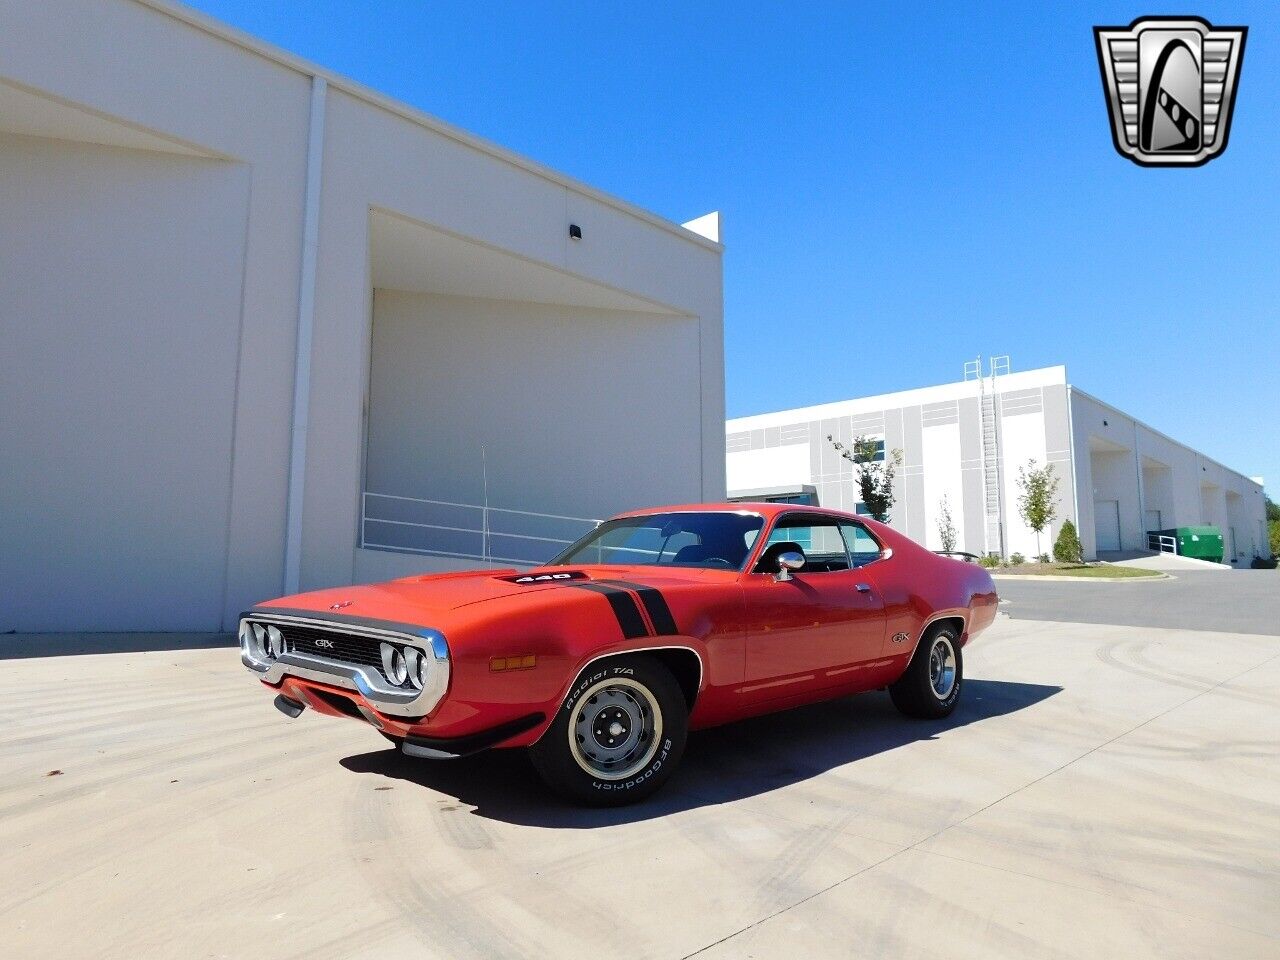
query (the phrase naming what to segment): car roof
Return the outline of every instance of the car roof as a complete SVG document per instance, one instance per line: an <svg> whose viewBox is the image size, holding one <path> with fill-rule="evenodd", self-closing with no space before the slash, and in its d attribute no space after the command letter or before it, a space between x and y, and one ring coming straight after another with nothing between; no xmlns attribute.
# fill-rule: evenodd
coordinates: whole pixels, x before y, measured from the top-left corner
<svg viewBox="0 0 1280 960"><path fill-rule="evenodd" d="M641 509L618 514L615 518L631 517L674 512L706 512L751 513L770 519L784 513L794 512L834 516L839 518L866 521L878 527L870 518L832 509L802 504L766 502L714 502L710 503L675 505Z"/></svg>

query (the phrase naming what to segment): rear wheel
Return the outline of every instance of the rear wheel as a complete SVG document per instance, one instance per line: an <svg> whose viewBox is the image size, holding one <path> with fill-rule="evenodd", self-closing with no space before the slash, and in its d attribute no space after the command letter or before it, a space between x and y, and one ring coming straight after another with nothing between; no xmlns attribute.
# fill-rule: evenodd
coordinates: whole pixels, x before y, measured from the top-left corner
<svg viewBox="0 0 1280 960"><path fill-rule="evenodd" d="M963 682L963 661L958 636L954 628L948 625L942 625L929 632L921 641L906 671L901 678L889 687L890 697L900 712L912 718L937 719L948 716L954 709L960 695Z"/></svg>
<svg viewBox="0 0 1280 960"><path fill-rule="evenodd" d="M554 790L579 803L602 806L614 806L635 802L651 795L669 778L683 751L687 732L687 707L682 691L671 673L658 661L642 655L621 656L589 666L576 680L550 727L529 752L538 773Z"/></svg>

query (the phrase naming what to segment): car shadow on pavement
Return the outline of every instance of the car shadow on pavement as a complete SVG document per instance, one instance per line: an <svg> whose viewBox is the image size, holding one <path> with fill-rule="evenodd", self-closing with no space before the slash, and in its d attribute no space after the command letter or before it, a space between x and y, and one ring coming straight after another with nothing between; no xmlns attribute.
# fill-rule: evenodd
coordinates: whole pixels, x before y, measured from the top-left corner
<svg viewBox="0 0 1280 960"><path fill-rule="evenodd" d="M898 713L885 692L857 695L691 733L680 767L660 792L651 799L631 806L601 809L577 807L559 799L538 779L523 750L497 750L454 761L415 760L389 749L349 756L339 762L353 773L374 774L437 791L473 807L476 816L521 825L575 829L594 828L641 821L684 810L743 799L821 775L830 770L916 741L937 739L974 723L1028 708L1062 691L1058 686L967 678L961 702L950 717L937 721L909 720Z"/></svg>

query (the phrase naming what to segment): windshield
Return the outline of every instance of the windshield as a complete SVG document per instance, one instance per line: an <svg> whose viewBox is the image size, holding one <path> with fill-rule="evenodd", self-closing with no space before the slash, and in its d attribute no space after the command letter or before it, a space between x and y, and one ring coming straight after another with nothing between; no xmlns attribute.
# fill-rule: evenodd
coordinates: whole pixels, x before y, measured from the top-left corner
<svg viewBox="0 0 1280 960"><path fill-rule="evenodd" d="M618 565L656 565L728 570L741 570L764 522L758 514L726 512L652 514L607 521L552 561L550 565L589 564Z"/></svg>

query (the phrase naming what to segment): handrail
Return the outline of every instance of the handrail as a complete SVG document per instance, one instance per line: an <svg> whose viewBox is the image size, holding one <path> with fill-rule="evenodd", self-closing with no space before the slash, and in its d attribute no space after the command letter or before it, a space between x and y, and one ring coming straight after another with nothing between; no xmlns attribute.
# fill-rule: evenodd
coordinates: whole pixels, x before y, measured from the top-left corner
<svg viewBox="0 0 1280 960"><path fill-rule="evenodd" d="M406 497L402 496L366 492L362 495L366 498L374 497L419 503L484 510L553 519L559 519L589 523L597 525L603 521L596 519L541 513L480 505Z"/></svg>
<svg viewBox="0 0 1280 960"><path fill-rule="evenodd" d="M380 493L365 491L362 495L360 542L362 548L490 562L491 561L531 566L543 563L601 522L596 519ZM494 529L492 515L503 517L501 526L511 526L511 530ZM455 511L476 511L460 517ZM403 531L401 535L391 534L392 529ZM493 548L495 541L499 546L497 556Z"/></svg>

